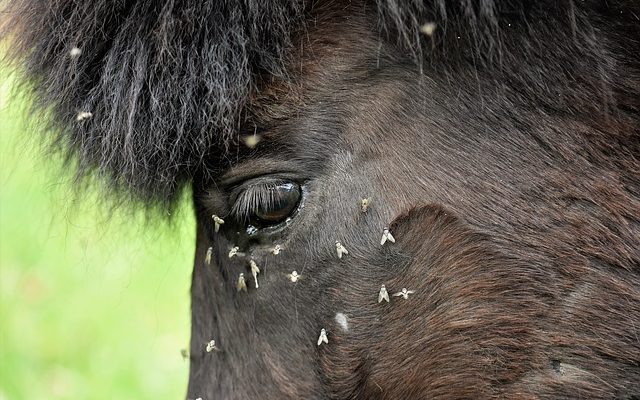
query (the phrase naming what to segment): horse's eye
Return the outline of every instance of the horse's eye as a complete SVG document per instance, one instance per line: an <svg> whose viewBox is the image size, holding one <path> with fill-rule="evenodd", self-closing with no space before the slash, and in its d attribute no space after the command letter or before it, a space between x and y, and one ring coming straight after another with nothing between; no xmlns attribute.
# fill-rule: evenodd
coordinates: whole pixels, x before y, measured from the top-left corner
<svg viewBox="0 0 640 400"><path fill-rule="evenodd" d="M246 222L259 227L265 227L279 224L291 216L296 210L301 198L301 188L299 184L295 182L282 180L273 180L275 181L258 182L247 187L243 190L237 198L233 206L233 212L239 220Z"/></svg>
<svg viewBox="0 0 640 400"><path fill-rule="evenodd" d="M284 221L296 208L300 199L300 188L298 184L291 182L287 182L268 187L269 194L267 196L268 201L258 206L254 212L254 215L258 222L267 225L272 225Z"/></svg>

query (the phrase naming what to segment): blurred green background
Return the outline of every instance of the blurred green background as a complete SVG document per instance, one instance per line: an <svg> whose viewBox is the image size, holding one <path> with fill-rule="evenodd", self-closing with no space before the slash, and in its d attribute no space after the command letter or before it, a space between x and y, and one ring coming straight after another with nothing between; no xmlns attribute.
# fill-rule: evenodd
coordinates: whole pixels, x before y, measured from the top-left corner
<svg viewBox="0 0 640 400"><path fill-rule="evenodd" d="M78 194L73 191L71 174L62 172L60 160L51 159L34 139L39 134L24 121L25 102L10 97L11 81L5 74L0 80L0 400L39 399L170 399L185 398L189 362L182 358L180 350L188 347L190 327L189 292L195 236L195 223L187 198L183 201L171 223L166 221L148 222L143 217L106 209L98 191Z"/></svg>

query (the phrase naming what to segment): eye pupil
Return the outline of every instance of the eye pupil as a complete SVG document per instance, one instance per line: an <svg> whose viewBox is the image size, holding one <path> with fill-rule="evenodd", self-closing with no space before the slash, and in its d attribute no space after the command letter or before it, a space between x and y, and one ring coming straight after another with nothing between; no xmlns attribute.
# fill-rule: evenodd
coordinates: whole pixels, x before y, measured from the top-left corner
<svg viewBox="0 0 640 400"><path fill-rule="evenodd" d="M300 189L299 185L292 182L283 182L269 188L269 196L271 200L268 204L262 205L257 208L254 215L259 222L272 225L284 221L296 208L300 198Z"/></svg>

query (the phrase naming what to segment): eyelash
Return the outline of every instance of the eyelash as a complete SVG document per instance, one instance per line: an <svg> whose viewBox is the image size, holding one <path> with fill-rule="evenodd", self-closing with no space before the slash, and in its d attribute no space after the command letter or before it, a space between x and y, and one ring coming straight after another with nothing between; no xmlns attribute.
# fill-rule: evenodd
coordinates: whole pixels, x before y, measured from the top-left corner
<svg viewBox="0 0 640 400"><path fill-rule="evenodd" d="M256 210L261 209L268 209L275 203L276 189L278 186L288 182L283 180L266 182L253 184L241 191L237 197L231 209L231 213L237 221L248 222Z"/></svg>

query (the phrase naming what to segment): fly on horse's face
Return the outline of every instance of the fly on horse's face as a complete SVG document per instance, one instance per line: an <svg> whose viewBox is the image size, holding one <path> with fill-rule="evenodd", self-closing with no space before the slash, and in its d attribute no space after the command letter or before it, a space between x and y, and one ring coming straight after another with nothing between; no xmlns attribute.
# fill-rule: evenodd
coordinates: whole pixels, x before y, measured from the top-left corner
<svg viewBox="0 0 640 400"><path fill-rule="evenodd" d="M78 116L71 130L59 127L61 140L80 153L81 165L99 169L118 191L127 188L146 201L168 202L185 179L192 185L198 230L192 290L191 368L188 397L206 399L637 398L640 394L640 104L637 85L640 80L638 5L626 1L594 2L420 1L401 4L391 0L373 1L253 4L202 1L199 7L132 2L114 8L102 3L71 7L57 0L40 12L26 0L20 0L8 32L21 31L17 48L31 50L26 73L35 79L39 95L59 114ZM74 30L99 36L69 47L63 36ZM36 33L20 29L29 20ZM47 28L59 34L50 40Z"/></svg>

